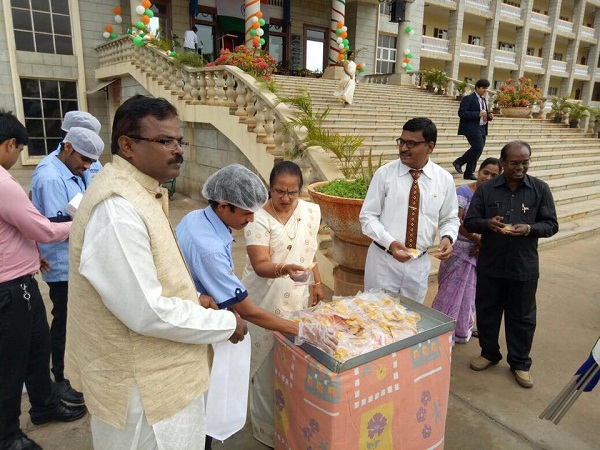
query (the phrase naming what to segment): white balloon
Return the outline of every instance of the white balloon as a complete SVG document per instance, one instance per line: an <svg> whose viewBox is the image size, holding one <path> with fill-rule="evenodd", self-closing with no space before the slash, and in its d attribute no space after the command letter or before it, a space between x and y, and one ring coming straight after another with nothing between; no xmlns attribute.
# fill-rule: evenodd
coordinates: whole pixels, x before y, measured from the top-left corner
<svg viewBox="0 0 600 450"><path fill-rule="evenodd" d="M106 31L103 33L103 37L106 39L109 39L110 37L110 33Z"/></svg>
<svg viewBox="0 0 600 450"><path fill-rule="evenodd" d="M122 23L122 16L118 15L115 15L114 19L116 23Z"/></svg>
<svg viewBox="0 0 600 450"><path fill-rule="evenodd" d="M409 49L405 49L404 54L407 55L411 52L410 51Z"/></svg>
<svg viewBox="0 0 600 450"><path fill-rule="evenodd" d="M150 40L151 38L151 36L147 34L143 36L143 39L146 40Z"/></svg>
<svg viewBox="0 0 600 450"><path fill-rule="evenodd" d="M259 36L263 36L264 34L264 30L261 28L259 28L256 33Z"/></svg>
<svg viewBox="0 0 600 450"><path fill-rule="evenodd" d="M402 65L402 66L404 69L407 65L407 63L403 62Z"/></svg>
<svg viewBox="0 0 600 450"><path fill-rule="evenodd" d="M258 20L258 17L254 16L251 18L251 20L253 23L258 22L259 18Z"/></svg>
<svg viewBox="0 0 600 450"><path fill-rule="evenodd" d="M145 9L142 5L138 5L135 9L136 13L139 15L143 15L145 13Z"/></svg>
<svg viewBox="0 0 600 450"><path fill-rule="evenodd" d="M339 44L343 42L343 39L340 37L339 36L336 40L337 43Z"/></svg>
<svg viewBox="0 0 600 450"><path fill-rule="evenodd" d="M346 32L347 31L347 27L345 26L342 27L342 32Z"/></svg>
<svg viewBox="0 0 600 450"><path fill-rule="evenodd" d="M409 33L410 35L414 35L415 31L413 30L412 29Z"/></svg>
<svg viewBox="0 0 600 450"><path fill-rule="evenodd" d="M344 49L345 47L346 46L342 43L339 44L339 49Z"/></svg>

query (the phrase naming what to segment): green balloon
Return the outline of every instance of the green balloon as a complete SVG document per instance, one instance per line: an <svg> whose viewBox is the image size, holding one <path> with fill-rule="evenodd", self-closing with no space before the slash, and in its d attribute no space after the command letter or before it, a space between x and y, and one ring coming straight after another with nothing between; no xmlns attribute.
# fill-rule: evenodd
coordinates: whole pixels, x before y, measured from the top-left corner
<svg viewBox="0 0 600 450"><path fill-rule="evenodd" d="M407 64L405 68L408 72L409 71L413 70L413 68L411 64Z"/></svg>
<svg viewBox="0 0 600 450"><path fill-rule="evenodd" d="M250 34L251 36L255 36L257 32L256 29L252 28L250 30Z"/></svg>
<svg viewBox="0 0 600 450"><path fill-rule="evenodd" d="M113 33L110 33L110 39L115 39L117 38L117 34L115 32L111 32Z"/></svg>
<svg viewBox="0 0 600 450"><path fill-rule="evenodd" d="M262 18L260 18L258 22L259 22L260 27L263 27L266 23L264 19Z"/></svg>
<svg viewBox="0 0 600 450"><path fill-rule="evenodd" d="M341 35L342 31L341 28L337 28L339 29L336 29L336 33L338 36Z"/></svg>
<svg viewBox="0 0 600 450"><path fill-rule="evenodd" d="M412 59L413 58L413 54L412 53L408 53L410 54L406 55L407 57Z"/></svg>
<svg viewBox="0 0 600 450"><path fill-rule="evenodd" d="M345 50L349 50L349 45L345 45L344 48Z"/></svg>
<svg viewBox="0 0 600 450"><path fill-rule="evenodd" d="M154 12L150 9L146 9L144 14L150 18L153 18L154 16Z"/></svg>
<svg viewBox="0 0 600 450"><path fill-rule="evenodd" d="M362 68L358 71L360 72L361 72L361 73L365 71L365 68L364 67L360 67Z"/></svg>
<svg viewBox="0 0 600 450"><path fill-rule="evenodd" d="M138 29L142 30L145 29L145 26L142 21L138 21L135 25Z"/></svg>
<svg viewBox="0 0 600 450"><path fill-rule="evenodd" d="M409 24L407 27L406 25L405 31L406 33L410 33L413 29Z"/></svg>
<svg viewBox="0 0 600 450"><path fill-rule="evenodd" d="M343 41L342 41L344 45L349 45L349 40L347 39L343 39Z"/></svg>
<svg viewBox="0 0 600 450"><path fill-rule="evenodd" d="M144 42L142 37L140 36L136 36L133 40L134 44L139 47L143 46Z"/></svg>
<svg viewBox="0 0 600 450"><path fill-rule="evenodd" d="M261 38L259 42L261 46L265 45L265 41L266 42L264 38Z"/></svg>
<svg viewBox="0 0 600 450"><path fill-rule="evenodd" d="M132 33L132 29L130 28L129 27L126 31L126 33L131 35Z"/></svg>
<svg viewBox="0 0 600 450"><path fill-rule="evenodd" d="M169 54L170 57L175 57L177 56L177 52L173 51L172 50Z"/></svg>

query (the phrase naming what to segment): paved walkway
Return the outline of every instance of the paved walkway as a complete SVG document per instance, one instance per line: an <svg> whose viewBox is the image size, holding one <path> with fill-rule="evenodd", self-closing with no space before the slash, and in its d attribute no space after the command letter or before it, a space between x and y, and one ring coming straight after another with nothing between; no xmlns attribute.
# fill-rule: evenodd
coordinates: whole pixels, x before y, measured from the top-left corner
<svg viewBox="0 0 600 450"><path fill-rule="evenodd" d="M445 449L535 449L576 450L599 449L600 443L600 387L590 393L583 393L559 425L538 419L539 414L570 379L574 372L587 356L592 346L600 334L600 279L598 275L600 235L545 250L541 253L541 277L538 292L538 323L532 354L533 361L532 374L536 385L527 391L516 384L505 361L483 372L473 372L468 367L469 361L480 353L477 340L456 347L453 353L450 395L445 441ZM22 424L24 431L47 450L87 450L92 448L89 427L89 416L75 423L34 426L29 419L27 398L24 394ZM222 444L213 445L214 450L262 450L267 448L253 439L250 427L246 425L242 431ZM176 224L188 212L203 205L177 193L171 206L171 219ZM242 233L236 232L234 248L236 269L238 273L242 270L245 259ZM44 296L48 298L46 285L41 281ZM507 347L501 342L503 352Z"/></svg>

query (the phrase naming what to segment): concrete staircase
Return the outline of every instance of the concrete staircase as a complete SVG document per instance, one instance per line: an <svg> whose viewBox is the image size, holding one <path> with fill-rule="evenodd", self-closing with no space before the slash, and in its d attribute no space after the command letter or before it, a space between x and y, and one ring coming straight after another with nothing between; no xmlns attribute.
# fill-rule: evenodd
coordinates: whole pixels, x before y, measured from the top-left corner
<svg viewBox="0 0 600 450"><path fill-rule="evenodd" d="M344 106L331 95L337 85L337 81L320 79L276 76L279 96L295 96L300 88L306 88L310 93L315 107L319 110L330 108L326 126L341 133L362 135L365 139L365 151L372 149L374 156L383 155L384 162L398 158L398 150L394 140L401 134L401 127L408 118L423 116L431 118L438 126L438 141L431 158L454 175L457 185L464 183L462 177L454 172L451 163L469 147L464 136L457 136L458 120L457 112L459 103L449 97L435 95L414 87L404 87L361 83L357 86L353 105ZM497 116L490 125L490 131L481 160L489 156L499 157L500 150L505 143L515 139L527 141L532 147L532 162L529 173L546 181L551 187L556 204L560 227L559 233L552 238L540 240L540 246L549 246L598 233L600 228L600 139L579 129L571 129L564 125L541 119L516 119Z"/></svg>

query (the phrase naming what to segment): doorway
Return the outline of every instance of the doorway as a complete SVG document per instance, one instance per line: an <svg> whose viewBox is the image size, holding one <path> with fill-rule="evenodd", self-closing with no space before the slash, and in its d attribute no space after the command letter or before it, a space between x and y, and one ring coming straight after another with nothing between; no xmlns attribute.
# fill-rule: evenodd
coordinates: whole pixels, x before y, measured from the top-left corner
<svg viewBox="0 0 600 450"><path fill-rule="evenodd" d="M304 25L304 68L314 72L322 73L326 66L327 52L327 35L329 30L324 28Z"/></svg>

